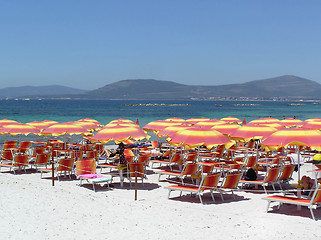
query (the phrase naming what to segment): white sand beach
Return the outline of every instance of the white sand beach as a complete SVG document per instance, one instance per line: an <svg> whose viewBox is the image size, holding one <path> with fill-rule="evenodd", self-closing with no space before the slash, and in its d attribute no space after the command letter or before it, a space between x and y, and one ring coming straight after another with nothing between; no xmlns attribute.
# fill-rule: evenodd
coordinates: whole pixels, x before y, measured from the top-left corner
<svg viewBox="0 0 321 240"><path fill-rule="evenodd" d="M14 175L2 169L0 176L0 200L1 208L0 233L2 239L148 239L289 239L321 239L320 222L312 220L308 209L304 206L300 212L295 205L283 205L278 212L273 208L266 214L267 202L261 199L267 194L242 191L236 192L236 200L229 194L224 194L225 202L220 201L219 193L215 193L216 203L211 202L210 194L205 194L204 201L209 203L202 205L198 198L187 195L179 196L179 192L172 192L171 199L167 199L168 190L162 188L170 184L164 181L158 182L158 174L149 175L144 185L138 184L138 200L134 201L134 188L130 188L129 183L125 182L124 188L120 188L119 181L116 177L111 190L97 186L97 192L93 191L91 185L79 186L79 180L64 179L60 182L56 181L54 187L51 186L50 174L46 175L44 179L40 179L40 173L31 172ZM311 168L311 164L304 164L302 173ZM321 217L320 208L314 212L317 219Z"/></svg>

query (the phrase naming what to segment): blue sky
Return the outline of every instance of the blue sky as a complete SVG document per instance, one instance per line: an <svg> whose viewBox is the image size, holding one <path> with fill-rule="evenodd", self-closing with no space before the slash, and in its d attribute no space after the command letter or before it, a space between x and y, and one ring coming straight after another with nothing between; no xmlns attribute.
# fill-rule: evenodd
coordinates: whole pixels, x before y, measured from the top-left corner
<svg viewBox="0 0 321 240"><path fill-rule="evenodd" d="M213 85L236 83L290 74L310 79L321 83L321 1L317 0L219 0L94 0L76 0L34 1L0 0L0 68L1 88L29 85L38 86L56 84L84 89L94 89L119 80L143 78L173 81L184 84Z"/></svg>

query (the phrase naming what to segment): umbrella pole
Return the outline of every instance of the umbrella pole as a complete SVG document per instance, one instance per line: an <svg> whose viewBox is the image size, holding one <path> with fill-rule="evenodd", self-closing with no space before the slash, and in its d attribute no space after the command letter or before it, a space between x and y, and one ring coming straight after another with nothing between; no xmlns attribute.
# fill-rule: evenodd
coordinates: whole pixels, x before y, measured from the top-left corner
<svg viewBox="0 0 321 240"><path fill-rule="evenodd" d="M52 150L52 186L54 186L54 162L53 149Z"/></svg>
<svg viewBox="0 0 321 240"><path fill-rule="evenodd" d="M297 156L298 160L297 164L298 170L298 183L300 180L300 153L299 146L296 146ZM301 190L302 189L298 188L297 193L298 198L301 198ZM301 210L301 205L297 205L297 209L298 211Z"/></svg>
<svg viewBox="0 0 321 240"><path fill-rule="evenodd" d="M135 202L137 199L137 165L136 163L135 170Z"/></svg>

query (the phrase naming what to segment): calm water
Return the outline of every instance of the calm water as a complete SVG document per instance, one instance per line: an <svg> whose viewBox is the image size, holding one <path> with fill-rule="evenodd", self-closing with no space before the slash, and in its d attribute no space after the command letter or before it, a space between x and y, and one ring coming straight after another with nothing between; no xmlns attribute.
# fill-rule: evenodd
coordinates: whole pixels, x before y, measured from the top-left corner
<svg viewBox="0 0 321 240"><path fill-rule="evenodd" d="M125 101L95 100L86 101L80 100L31 100L27 101L19 100L0 100L0 119L6 118L25 123L33 121L52 120L60 122L75 121L84 118L92 118L97 120L103 124L106 124L112 120L120 118L129 119L135 121L138 117L141 127L152 121L166 118L177 117L185 119L203 117L220 119L224 117L231 116L241 119L246 118L247 122L258 118L267 117L274 117L280 119L284 117L289 118L295 116L299 119L303 120L316 117L321 118L321 104L306 103L302 106L288 106L288 102L247 102L235 101L231 102L205 101ZM0 137L0 142L15 137L4 135ZM152 139L157 140L156 136L150 133ZM30 137L22 137L23 141ZM216 108L215 104L223 105ZM147 107L146 104L152 104Z"/></svg>
<svg viewBox="0 0 321 240"><path fill-rule="evenodd" d="M26 122L48 120L54 120L60 122L73 121L85 118L92 118L97 120L103 124L107 124L109 121L120 118L132 119L134 122L138 117L141 127L151 121L175 117L186 119L194 117L204 117L220 119L220 118L230 116L236 117L241 119L246 118L246 122L263 117L274 117L279 119L293 117L303 120L316 117L321 117L321 104L306 103L302 106L288 106L288 102L247 102L235 101L231 102L205 101L125 101L95 100L84 101L82 100L31 100L27 101L19 100L0 100L0 119L6 118L26 123ZM137 106L137 104L149 104L164 104L166 105L148 106ZM216 108L215 104L223 105Z"/></svg>

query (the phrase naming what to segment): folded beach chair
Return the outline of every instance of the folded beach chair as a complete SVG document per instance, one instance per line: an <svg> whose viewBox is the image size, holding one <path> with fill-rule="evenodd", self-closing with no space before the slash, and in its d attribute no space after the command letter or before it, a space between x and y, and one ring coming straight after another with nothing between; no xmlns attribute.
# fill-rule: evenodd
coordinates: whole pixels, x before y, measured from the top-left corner
<svg viewBox="0 0 321 240"><path fill-rule="evenodd" d="M180 184L178 185L173 185L166 187L165 188L169 190L168 198L170 198L170 193L173 191L180 191L180 197L182 194L182 192L189 192L192 194L194 193L199 196L200 201L203 205L202 195L203 195L205 191L209 191L214 202L215 202L215 197L214 199L213 191L217 186L218 185L221 174L222 173L218 172L213 174L207 175L203 175L199 186L185 185Z"/></svg>
<svg viewBox="0 0 321 240"><path fill-rule="evenodd" d="M273 196L264 197L263 200L267 200L269 202L268 203L266 211L267 213L271 203L272 202L277 202L279 203L278 210L283 203L303 206L307 206L309 209L313 220L316 220L314 215L313 212L313 208L315 208L320 207L321 203L321 184L318 184L317 188L316 189L313 194L311 199L305 199L296 197L282 196L275 195Z"/></svg>
<svg viewBox="0 0 321 240"><path fill-rule="evenodd" d="M109 184L112 180L112 176L106 176L100 175L96 173L96 163L95 159L91 159L89 160L85 160L77 161L76 164L76 168L75 173L78 179L80 179L80 186L82 185L82 181L84 180L91 184L92 184L94 192L95 190L95 184L100 183L106 183L109 188Z"/></svg>
<svg viewBox="0 0 321 240"><path fill-rule="evenodd" d="M8 149L16 148L17 146L17 141L15 140L11 140L13 141L5 141L3 146L3 150Z"/></svg>
<svg viewBox="0 0 321 240"><path fill-rule="evenodd" d="M223 194L223 193L231 191L230 192L232 193L233 199L235 199L234 190L236 190L238 186L241 176L241 172L230 172L226 174L221 184L221 185L216 187L215 190L219 192L221 196L222 201L224 201Z"/></svg>
<svg viewBox="0 0 321 240"><path fill-rule="evenodd" d="M280 187L281 190L282 188L281 183L288 183L291 179L292 181L292 176L295 166L296 165L290 164L285 164L287 165L283 165L281 169L280 174L277 181Z"/></svg>
<svg viewBox="0 0 321 240"><path fill-rule="evenodd" d="M170 159L173 153L171 150L167 150L163 155L158 158L156 158L150 159L151 164L152 163L151 167L153 168L154 163L159 163L159 167L160 166L163 164L169 165Z"/></svg>
<svg viewBox="0 0 321 240"><path fill-rule="evenodd" d="M130 184L131 187L132 185L131 183L134 177L135 180L135 177L140 178L142 182L144 185L143 180L146 179L145 168L145 163L143 162L128 162L127 165L128 166L127 171L127 179L129 180Z"/></svg>
<svg viewBox="0 0 321 240"><path fill-rule="evenodd" d="M146 167L147 166L148 166L150 159L151 155L149 154L145 154L143 155L139 155L137 159L137 162L141 162L145 164L145 169Z"/></svg>
<svg viewBox="0 0 321 240"><path fill-rule="evenodd" d="M277 183L278 183L278 179L281 166L276 166L274 167L269 167L264 178L265 179L259 180L253 180L255 181L242 179L241 178L240 183L242 183L242 187L245 185L243 184L248 184L261 185L263 188L265 193L267 194L266 186L269 184L271 184L275 192L275 188L274 184Z"/></svg>
<svg viewBox="0 0 321 240"><path fill-rule="evenodd" d="M43 153L41 154L37 154L36 157L29 161L29 163L28 163L31 168L34 166L36 169L41 166L46 167L48 166L46 165L48 165L50 161L51 155L50 153Z"/></svg>
<svg viewBox="0 0 321 240"><path fill-rule="evenodd" d="M12 168L13 170L15 175L15 169L24 169L25 173L26 171L26 167L28 164L28 159L29 155L27 154L15 154L12 162L5 162L0 164L0 170L2 166L3 167L8 167L10 172Z"/></svg>
<svg viewBox="0 0 321 240"><path fill-rule="evenodd" d="M175 171L158 171L159 176L158 180L160 181L160 176L163 175L168 175L168 179L169 178L172 176L177 177L182 181L182 185L184 183L183 181L185 177L195 175L198 169L198 167L197 163L190 162L186 162L181 172Z"/></svg>
<svg viewBox="0 0 321 240"><path fill-rule="evenodd" d="M105 169L105 168L111 170L109 171L112 175L114 174L118 176L118 172L113 173L110 171L117 169L119 166L119 162L117 162L117 163L113 161L111 162L98 164L97 168L98 166L100 169L100 173L102 173L102 170ZM133 162L134 157L132 156L125 156L125 160L128 164L128 162Z"/></svg>
<svg viewBox="0 0 321 240"><path fill-rule="evenodd" d="M19 144L19 148L30 148L30 147L32 143L31 141L21 141L20 146Z"/></svg>
<svg viewBox="0 0 321 240"><path fill-rule="evenodd" d="M14 158L15 152L15 150L9 149L4 149L2 152L1 158L1 162L12 162Z"/></svg>
<svg viewBox="0 0 321 240"><path fill-rule="evenodd" d="M55 168L54 169L54 174L57 176L58 180L59 182L60 180L60 178L64 173L65 177L68 173L70 179L71 179L71 175L73 171L74 163L74 158L60 158L56 164ZM41 172L41 179L43 173L50 173L52 172L52 168L38 168L37 170Z"/></svg>

